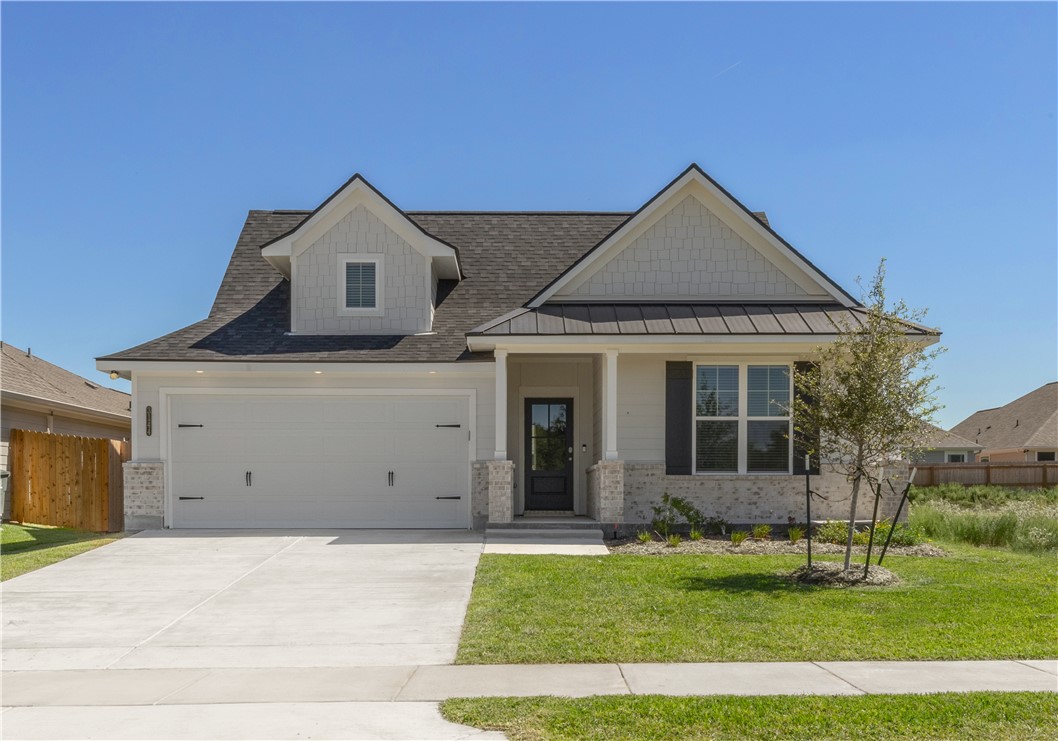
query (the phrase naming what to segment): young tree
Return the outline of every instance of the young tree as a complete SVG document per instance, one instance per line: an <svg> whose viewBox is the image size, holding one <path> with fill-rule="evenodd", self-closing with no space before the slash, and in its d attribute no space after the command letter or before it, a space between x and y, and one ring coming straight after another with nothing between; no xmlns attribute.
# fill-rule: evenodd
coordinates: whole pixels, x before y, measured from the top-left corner
<svg viewBox="0 0 1058 741"><path fill-rule="evenodd" d="M885 292L885 262L883 258L864 298L866 313L861 316L863 325L843 327L836 341L817 350L816 362L804 370L795 370L794 433L800 447L814 453L822 453L828 464L845 475L852 485L844 568L850 570L856 514L861 484L872 486L877 482L875 471L896 455L921 444L931 418L940 407L936 401L935 376L930 373L931 363L944 348L930 346L940 333L933 330L927 337L907 335L907 330L925 316L925 311L909 309L902 300L888 307Z"/></svg>

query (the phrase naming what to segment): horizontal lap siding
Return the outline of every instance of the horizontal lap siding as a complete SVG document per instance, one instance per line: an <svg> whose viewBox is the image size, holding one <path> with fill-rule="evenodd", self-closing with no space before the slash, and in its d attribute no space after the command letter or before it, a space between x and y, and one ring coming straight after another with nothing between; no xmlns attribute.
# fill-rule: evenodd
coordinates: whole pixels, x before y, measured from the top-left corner
<svg viewBox="0 0 1058 741"><path fill-rule="evenodd" d="M665 457L665 358L653 356L619 355L618 360L617 435L618 449L622 460L652 462L663 461Z"/></svg>

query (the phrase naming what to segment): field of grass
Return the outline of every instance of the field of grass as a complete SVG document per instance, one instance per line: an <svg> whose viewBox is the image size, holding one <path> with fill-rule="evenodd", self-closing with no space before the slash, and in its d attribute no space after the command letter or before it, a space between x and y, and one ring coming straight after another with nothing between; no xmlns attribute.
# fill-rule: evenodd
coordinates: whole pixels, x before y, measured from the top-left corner
<svg viewBox="0 0 1058 741"><path fill-rule="evenodd" d="M1038 739L1058 737L1058 693L967 693L923 695L885 695L842 697L803 696L755 697L704 697L620 696L567 699L553 697L460 699L444 702L441 713L450 721L505 732L512 741L536 741L542 739L607 739L611 740L718 739Z"/></svg>
<svg viewBox="0 0 1058 741"><path fill-rule="evenodd" d="M805 561L802 556L672 555L668 557L620 555L602 557L485 555L481 558L456 663L514 663L870 660L1043 658L1053 656L1058 642L1058 596L1053 559L1007 551L954 545L948 558L889 556L885 565L904 580L899 586L837 590L791 583L783 577Z"/></svg>
<svg viewBox="0 0 1058 741"><path fill-rule="evenodd" d="M1008 548L1022 552L1052 555L1058 552L1058 487L1030 490L991 486L976 486L946 485L937 487L914 489L911 494L910 522L913 528L927 537L945 541L968 543L972 545Z"/></svg>
<svg viewBox="0 0 1058 741"><path fill-rule="evenodd" d="M104 534L38 525L6 523L0 527L0 581L6 580L79 554L117 540L122 534Z"/></svg>

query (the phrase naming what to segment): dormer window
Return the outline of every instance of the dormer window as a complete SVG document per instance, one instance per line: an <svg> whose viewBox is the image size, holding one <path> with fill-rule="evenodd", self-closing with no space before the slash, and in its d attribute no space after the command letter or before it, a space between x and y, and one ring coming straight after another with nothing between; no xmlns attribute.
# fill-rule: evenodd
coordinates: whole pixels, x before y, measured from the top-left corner
<svg viewBox="0 0 1058 741"><path fill-rule="evenodd" d="M382 293L382 277L383 255L350 255L339 255L338 274L339 279L338 294L338 313L346 315L375 316L382 315L383 298Z"/></svg>

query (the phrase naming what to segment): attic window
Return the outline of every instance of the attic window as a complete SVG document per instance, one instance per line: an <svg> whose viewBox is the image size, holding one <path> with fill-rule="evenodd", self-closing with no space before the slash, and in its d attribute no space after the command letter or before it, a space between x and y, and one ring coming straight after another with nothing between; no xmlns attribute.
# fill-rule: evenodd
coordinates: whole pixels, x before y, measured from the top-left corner
<svg viewBox="0 0 1058 741"><path fill-rule="evenodd" d="M339 258L339 281L338 292L340 313L350 315L379 315L382 302L382 256L342 255Z"/></svg>

